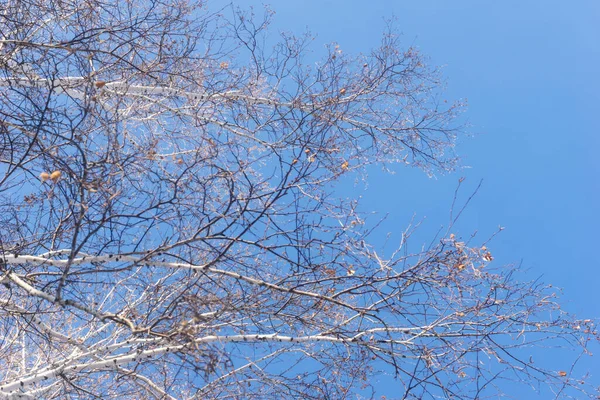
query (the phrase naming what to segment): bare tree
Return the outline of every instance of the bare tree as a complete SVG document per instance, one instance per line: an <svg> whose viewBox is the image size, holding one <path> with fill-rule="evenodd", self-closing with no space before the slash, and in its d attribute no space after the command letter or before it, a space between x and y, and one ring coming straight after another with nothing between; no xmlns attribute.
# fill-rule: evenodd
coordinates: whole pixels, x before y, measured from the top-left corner
<svg viewBox="0 0 600 400"><path fill-rule="evenodd" d="M450 231L416 254L407 251L408 227L396 252L386 258L369 243L370 230L356 209L357 201L335 198L334 183L342 176L362 177L365 166L404 163L431 171L452 169L455 161L451 151L458 128L453 119L463 106L439 101L440 77L414 48L402 50L391 28L371 54L351 57L332 44L321 63L306 62L310 37L281 34L275 46L267 35L270 12L261 17L228 8L217 14L187 1L6 0L0 8L0 249L2 257L0 272L0 395L11 398L120 398L124 399L289 398L335 399L374 395L369 380L383 371L396 377L400 398L481 398L502 393L504 379L555 388L556 397L595 395L569 371L547 369L530 359L529 346L560 346L585 350L588 339L596 334L592 321L576 321L560 311L551 288L517 282L510 267L494 269L488 248L459 241Z"/></svg>

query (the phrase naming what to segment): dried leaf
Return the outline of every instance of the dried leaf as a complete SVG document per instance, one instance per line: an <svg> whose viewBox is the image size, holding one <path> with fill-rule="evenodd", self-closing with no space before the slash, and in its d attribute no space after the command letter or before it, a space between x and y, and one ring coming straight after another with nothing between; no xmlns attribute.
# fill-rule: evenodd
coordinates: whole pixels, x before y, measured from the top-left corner
<svg viewBox="0 0 600 400"><path fill-rule="evenodd" d="M43 182L44 182L49 179L50 179L50 174L49 174L46 172L42 172L39 176L40 180Z"/></svg>
<svg viewBox="0 0 600 400"><path fill-rule="evenodd" d="M563 371L559 371L558 374L561 377L565 377L567 376L567 372Z"/></svg>
<svg viewBox="0 0 600 400"><path fill-rule="evenodd" d="M489 251L487 252L483 255L483 258L484 260L489 262L493 260L493 258L490 252Z"/></svg>
<svg viewBox="0 0 600 400"><path fill-rule="evenodd" d="M52 172L51 176L50 174L50 179L55 183L61 178L62 174L60 171L56 170L57 171Z"/></svg>

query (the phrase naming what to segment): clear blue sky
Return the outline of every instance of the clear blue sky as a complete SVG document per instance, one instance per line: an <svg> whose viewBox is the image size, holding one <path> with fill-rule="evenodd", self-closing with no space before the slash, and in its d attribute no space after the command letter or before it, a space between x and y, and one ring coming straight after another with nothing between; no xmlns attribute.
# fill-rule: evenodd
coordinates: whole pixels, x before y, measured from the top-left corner
<svg viewBox="0 0 600 400"><path fill-rule="evenodd" d="M461 139L456 150L467 167L452 174L431 179L420 171L401 168L396 175L373 174L367 191L362 190L364 209L390 214L383 228L385 232L399 232L415 214L418 219L426 217L420 238L431 237L441 225L447 224L449 207L459 176L466 176L464 196L483 178L483 186L461 220L459 233L464 237L475 231L484 240L501 225L507 229L489 245L498 264L521 263L528 271L524 279L539 277L564 289L562 300L566 309L582 318L600 318L600 298L597 287L600 282L599 241L600 211L600 158L596 155L600 148L600 0L575 1L535 0L522 1L442 0L399 1L387 0L325 0L275 1L269 3L276 12L273 30L290 30L300 34L307 28L317 36L313 47L319 50L322 44L337 41L345 52L364 52L378 44L384 17L394 15L407 45L415 45L437 65L443 65L448 84L448 98L467 98L469 105L467 116L474 137ZM260 5L260 1L233 1L240 6Z"/></svg>

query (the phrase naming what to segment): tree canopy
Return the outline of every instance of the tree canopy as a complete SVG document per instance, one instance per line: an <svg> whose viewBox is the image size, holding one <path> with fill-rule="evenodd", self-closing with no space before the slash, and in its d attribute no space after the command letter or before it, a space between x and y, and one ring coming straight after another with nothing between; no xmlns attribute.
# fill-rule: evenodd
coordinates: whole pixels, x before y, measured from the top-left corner
<svg viewBox="0 0 600 400"><path fill-rule="evenodd" d="M387 257L369 240L373 230L357 210L358 200L337 197L334 184L343 177L366 179L365 168L398 164L422 168L427 173L452 170L457 161L452 148L462 128L455 118L464 104L443 101L440 75L414 47L403 48L391 24L370 54L348 55L336 44L328 45L325 58L316 63L306 62L312 37L281 33L275 43L267 31L272 14L256 15L229 7L213 13L197 2L136 0L118 2L9 0L0 15L0 279L0 394L14 398L114 398L131 399L282 398L333 399L380 394L371 385L373 378L385 372L398 379L398 397L475 399L502 394L504 380L551 387L558 396L595 396L592 388L571 375L570 364L561 371L533 363L527 348L559 345L585 352L587 341L597 334L592 320L576 320L560 310L552 287L519 281L511 267L496 267L487 244L462 240L449 230L417 254L405 250L412 228L403 229L403 242Z"/></svg>

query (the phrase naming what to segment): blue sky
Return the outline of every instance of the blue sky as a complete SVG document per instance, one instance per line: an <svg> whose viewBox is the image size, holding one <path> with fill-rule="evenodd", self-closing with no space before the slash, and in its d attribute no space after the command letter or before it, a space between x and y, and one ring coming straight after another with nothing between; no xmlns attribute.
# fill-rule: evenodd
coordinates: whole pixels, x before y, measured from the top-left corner
<svg viewBox="0 0 600 400"><path fill-rule="evenodd" d="M402 168L394 175L372 173L368 189L357 188L363 197L363 209L390 215L382 227L383 232L399 232L415 214L417 220L425 218L419 238L428 239L448 220L448 212L459 176L465 177L463 199L483 180L483 185L457 227L464 238L476 230L480 239L486 239L501 225L506 228L489 246L499 264L522 264L525 279L538 278L564 288L562 300L565 309L583 318L600 318L597 290L600 274L597 254L600 222L600 173L598 123L600 112L600 2L593 0L569 2L549 0L510 1L455 0L386 1L382 0L304 0L300 1L273 1L269 3L276 13L273 30L289 30L300 34L307 28L317 36L312 46L318 50L323 44L337 41L345 52L358 53L378 44L384 17L395 16L406 45L414 45L431 58L431 64L444 66L448 98L467 98L469 105L467 115L473 136L461 139L457 147L464 168L452 174L430 178L420 171ZM233 2L244 7L261 3L245 0Z"/></svg>

